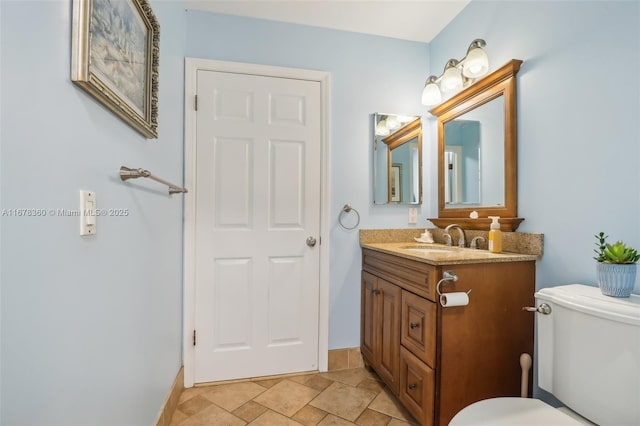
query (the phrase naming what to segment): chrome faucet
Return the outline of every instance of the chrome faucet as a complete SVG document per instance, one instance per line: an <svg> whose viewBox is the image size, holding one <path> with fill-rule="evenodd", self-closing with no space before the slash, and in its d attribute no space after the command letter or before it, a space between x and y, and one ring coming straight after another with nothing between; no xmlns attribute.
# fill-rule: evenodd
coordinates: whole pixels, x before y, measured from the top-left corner
<svg viewBox="0 0 640 426"><path fill-rule="evenodd" d="M481 236L477 236L473 238L470 244L470 248L473 249L478 249L478 242L484 243L485 242L485 238Z"/></svg>
<svg viewBox="0 0 640 426"><path fill-rule="evenodd" d="M449 224L445 229L444 235L448 235L451 239L450 230L453 229L457 229L459 232L458 246L465 249L466 245L464 230L458 225L456 224ZM445 237L445 238L447 242L450 240Z"/></svg>

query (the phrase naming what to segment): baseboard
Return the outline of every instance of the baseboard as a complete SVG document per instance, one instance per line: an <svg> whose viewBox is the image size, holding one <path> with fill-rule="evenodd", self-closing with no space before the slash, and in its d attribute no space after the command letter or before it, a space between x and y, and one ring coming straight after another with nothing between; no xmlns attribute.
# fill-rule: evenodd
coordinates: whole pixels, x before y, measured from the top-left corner
<svg viewBox="0 0 640 426"><path fill-rule="evenodd" d="M178 403L180 396L184 389L184 368L181 367L176 377L168 395L160 411L156 424L156 426L169 426L173 415Z"/></svg>
<svg viewBox="0 0 640 426"><path fill-rule="evenodd" d="M329 350L328 355L328 371L363 367L364 364L359 346L354 348L349 348Z"/></svg>

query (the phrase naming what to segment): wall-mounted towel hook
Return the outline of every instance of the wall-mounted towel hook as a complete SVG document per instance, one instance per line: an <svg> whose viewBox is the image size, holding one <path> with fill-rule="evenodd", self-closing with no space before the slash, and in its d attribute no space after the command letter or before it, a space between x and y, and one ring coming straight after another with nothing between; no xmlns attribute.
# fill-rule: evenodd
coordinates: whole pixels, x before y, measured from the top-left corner
<svg viewBox="0 0 640 426"><path fill-rule="evenodd" d="M125 181L129 179L138 178L142 177L151 179L168 186L169 188L169 194L182 193L187 193L188 191L186 188L180 187L162 179L154 175L149 171L141 168L135 169L129 168L125 166L121 166L119 173L121 180Z"/></svg>

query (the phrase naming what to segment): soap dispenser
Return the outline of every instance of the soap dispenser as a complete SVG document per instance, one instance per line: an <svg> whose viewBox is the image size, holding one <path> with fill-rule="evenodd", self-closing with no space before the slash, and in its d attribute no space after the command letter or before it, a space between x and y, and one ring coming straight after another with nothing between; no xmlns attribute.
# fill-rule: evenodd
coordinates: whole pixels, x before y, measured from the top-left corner
<svg viewBox="0 0 640 426"><path fill-rule="evenodd" d="M490 230L488 236L488 251L495 253L500 253L502 250L502 234L498 220L499 220L499 216L489 216L489 218L493 220L490 226Z"/></svg>

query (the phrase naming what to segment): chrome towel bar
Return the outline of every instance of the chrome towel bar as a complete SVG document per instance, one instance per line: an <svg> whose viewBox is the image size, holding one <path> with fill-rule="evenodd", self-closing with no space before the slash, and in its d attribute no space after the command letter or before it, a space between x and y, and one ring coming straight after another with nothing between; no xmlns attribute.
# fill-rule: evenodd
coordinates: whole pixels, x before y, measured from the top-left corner
<svg viewBox="0 0 640 426"><path fill-rule="evenodd" d="M186 188L180 187L158 177L154 175L149 171L141 168L135 169L129 168L121 165L120 172L120 176L121 180L125 181L129 179L144 177L145 178L149 178L156 181L169 187L169 194L182 193L187 193L188 191Z"/></svg>

